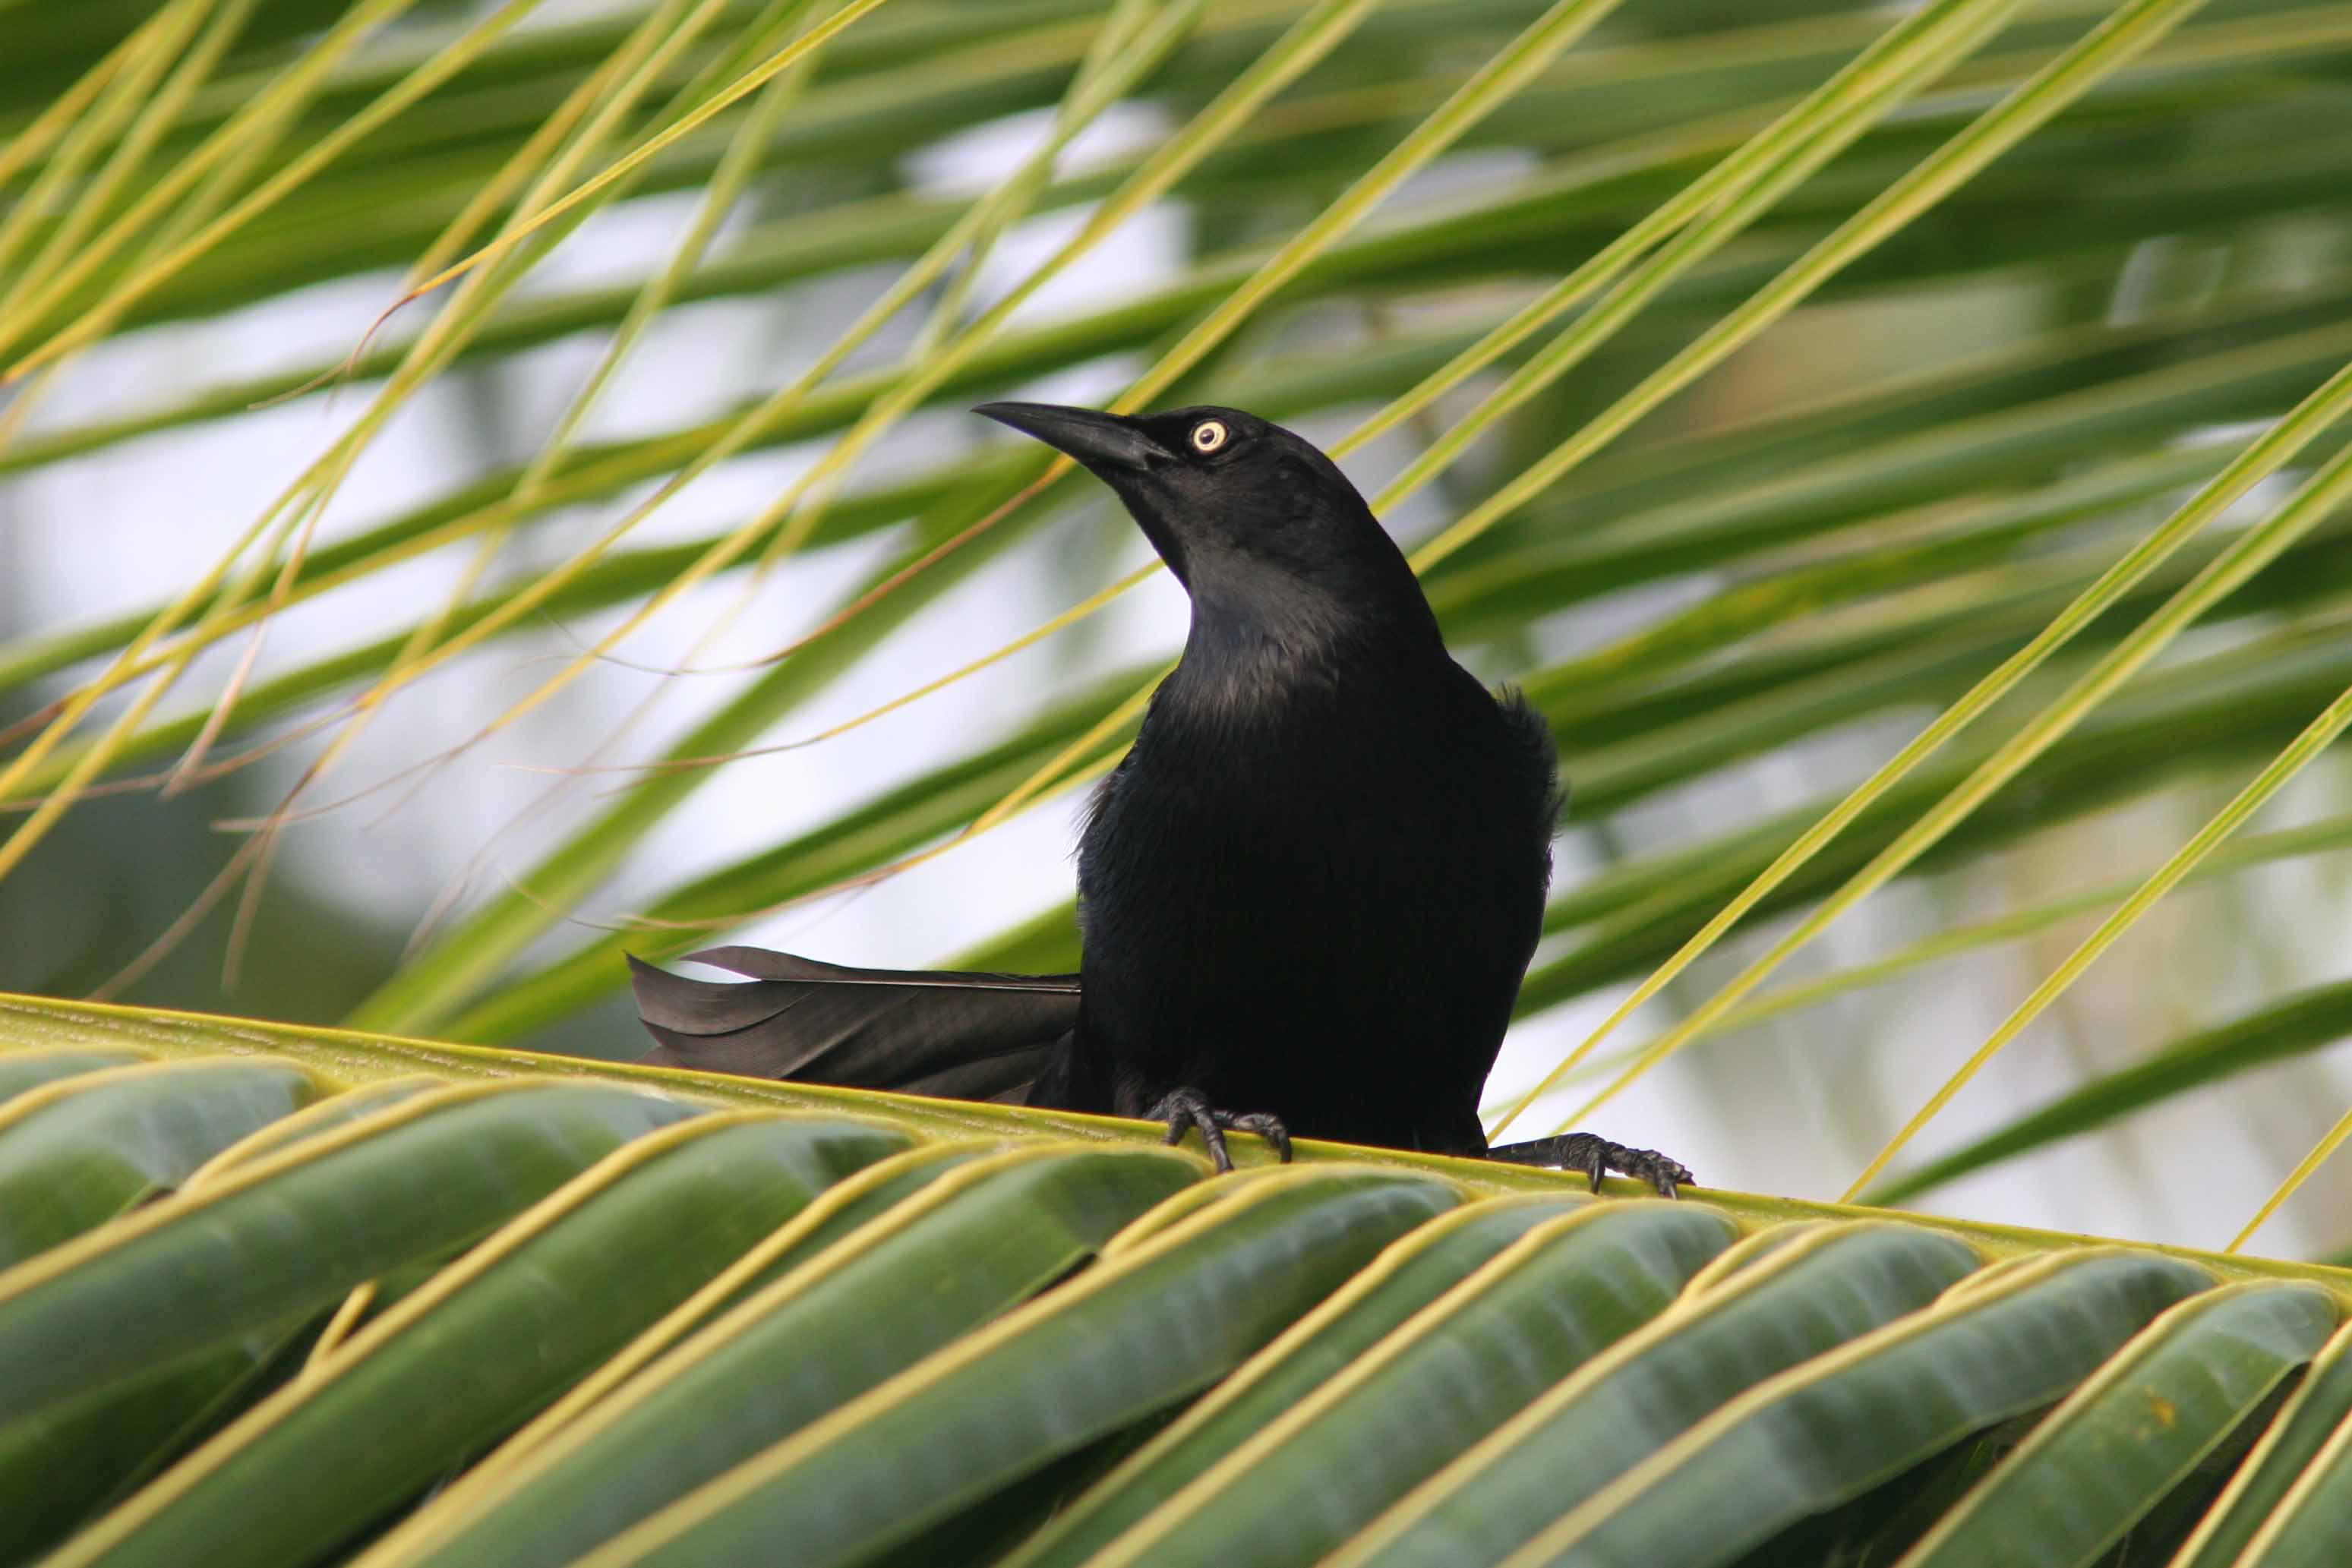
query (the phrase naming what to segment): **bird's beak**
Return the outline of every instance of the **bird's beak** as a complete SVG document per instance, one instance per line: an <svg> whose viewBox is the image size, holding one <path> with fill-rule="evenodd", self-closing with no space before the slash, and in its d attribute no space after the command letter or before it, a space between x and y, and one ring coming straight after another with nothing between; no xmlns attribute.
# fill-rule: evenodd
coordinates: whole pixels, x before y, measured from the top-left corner
<svg viewBox="0 0 2352 1568"><path fill-rule="evenodd" d="M1121 416L1082 408L1020 402L999 402L978 406L973 412L1021 431L1064 453L1105 478L1107 470L1141 471L1174 456L1139 427Z"/></svg>

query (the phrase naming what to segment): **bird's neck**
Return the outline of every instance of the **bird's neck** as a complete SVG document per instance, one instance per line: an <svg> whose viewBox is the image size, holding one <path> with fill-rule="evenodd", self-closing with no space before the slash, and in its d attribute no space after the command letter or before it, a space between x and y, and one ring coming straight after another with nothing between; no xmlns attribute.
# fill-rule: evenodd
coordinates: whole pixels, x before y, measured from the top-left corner
<svg viewBox="0 0 2352 1568"><path fill-rule="evenodd" d="M1442 667L1450 661L1433 615L1409 577L1409 594L1333 594L1246 580L1232 587L1196 577L1192 586L1192 621L1176 685L1187 706L1220 710L1228 719L1310 703L1342 701Z"/></svg>

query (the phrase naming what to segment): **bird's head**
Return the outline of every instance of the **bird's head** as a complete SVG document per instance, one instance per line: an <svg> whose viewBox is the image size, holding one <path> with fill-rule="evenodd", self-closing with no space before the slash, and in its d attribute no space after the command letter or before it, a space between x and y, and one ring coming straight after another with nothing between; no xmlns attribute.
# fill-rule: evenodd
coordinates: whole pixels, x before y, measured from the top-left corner
<svg viewBox="0 0 2352 1568"><path fill-rule="evenodd" d="M1355 487L1328 456L1297 434L1237 409L1206 405L1136 417L1033 402L992 402L974 410L1067 454L1113 489L1194 601L1196 627L1205 613L1264 625L1313 620L1379 621L1435 630L1416 579Z"/></svg>

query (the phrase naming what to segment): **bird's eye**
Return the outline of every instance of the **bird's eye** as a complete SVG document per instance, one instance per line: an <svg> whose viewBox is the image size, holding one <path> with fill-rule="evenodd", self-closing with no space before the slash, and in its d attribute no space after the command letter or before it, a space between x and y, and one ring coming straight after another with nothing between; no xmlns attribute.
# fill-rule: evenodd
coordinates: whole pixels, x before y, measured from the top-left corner
<svg viewBox="0 0 2352 1568"><path fill-rule="evenodd" d="M1219 421L1210 420L1194 426L1191 434L1191 442L1196 451L1204 454L1215 452L1227 443L1229 433L1226 425Z"/></svg>

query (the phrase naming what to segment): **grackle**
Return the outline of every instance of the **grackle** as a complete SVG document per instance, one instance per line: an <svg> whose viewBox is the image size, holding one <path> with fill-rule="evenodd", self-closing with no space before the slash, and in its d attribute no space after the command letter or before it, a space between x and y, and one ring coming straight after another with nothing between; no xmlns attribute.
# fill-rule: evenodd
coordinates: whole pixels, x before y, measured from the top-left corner
<svg viewBox="0 0 2352 1568"><path fill-rule="evenodd" d="M1155 693L1132 749L1095 797L1077 854L1082 974L1047 977L851 969L740 946L692 956L751 977L751 985L693 981L633 960L641 1015L660 1046L648 1059L695 1068L1144 1117L1165 1122L1171 1143L1197 1128L1221 1169L1229 1129L1259 1133L1286 1159L1291 1134L1495 1158L1633 1176L1670 1197L1692 1175L1674 1160L1581 1133L1488 1150L1476 1109L1539 931L1561 793L1549 728L1517 694L1493 695L1450 657L1417 579L1352 485L1328 457L1298 435L1241 411L1206 406L1136 418L1033 402L992 402L976 411L1068 454L1116 492L1192 600L1182 661Z"/></svg>

